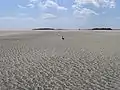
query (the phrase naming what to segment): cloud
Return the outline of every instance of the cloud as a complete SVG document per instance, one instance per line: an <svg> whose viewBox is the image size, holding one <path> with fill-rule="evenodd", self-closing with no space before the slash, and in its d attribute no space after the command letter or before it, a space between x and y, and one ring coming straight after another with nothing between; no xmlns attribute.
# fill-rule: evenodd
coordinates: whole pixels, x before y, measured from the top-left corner
<svg viewBox="0 0 120 90"><path fill-rule="evenodd" d="M29 4L25 6L19 5L18 4L18 8L24 9L27 8L34 8L36 6L33 4Z"/></svg>
<svg viewBox="0 0 120 90"><path fill-rule="evenodd" d="M35 6L34 4L28 4L27 7L32 8L36 7Z"/></svg>
<svg viewBox="0 0 120 90"><path fill-rule="evenodd" d="M28 4L24 6L20 5L18 5L18 7L23 9L26 8L34 8L35 7L35 3L38 3L39 0L29 0Z"/></svg>
<svg viewBox="0 0 120 90"><path fill-rule="evenodd" d="M40 0L29 0L30 3L36 3Z"/></svg>
<svg viewBox="0 0 120 90"><path fill-rule="evenodd" d="M99 15L99 14L92 10L87 8L81 8L79 11L78 9L74 10L73 15L77 18L86 18L90 16L91 15Z"/></svg>
<svg viewBox="0 0 120 90"><path fill-rule="evenodd" d="M83 7L81 6L88 4L92 4L97 7L99 7L100 6L98 2L95 0L74 0L74 4L77 6Z"/></svg>
<svg viewBox="0 0 120 90"><path fill-rule="evenodd" d="M64 7L59 6L59 7L56 8L59 10L67 11L68 9Z"/></svg>
<svg viewBox="0 0 120 90"><path fill-rule="evenodd" d="M41 18L44 19L54 19L58 17L54 15L49 13L45 13L41 15Z"/></svg>
<svg viewBox="0 0 120 90"><path fill-rule="evenodd" d="M27 8L21 5L18 5L18 8L24 9Z"/></svg>
<svg viewBox="0 0 120 90"><path fill-rule="evenodd" d="M75 4L72 5L73 11L73 15L77 18L84 18L85 19L91 16L92 15L100 15L93 10L82 6L82 4L91 3L91 0L75 0Z"/></svg>
<svg viewBox="0 0 120 90"><path fill-rule="evenodd" d="M57 16L61 17L65 15L68 9L67 8L63 6L58 4L55 0L29 0L28 4L25 5L25 8L29 9L35 9L33 10L38 9L39 10L41 15L40 15L42 19L52 19L57 17ZM20 9L21 8L23 7L24 8L22 5L19 5ZM39 19L39 14L38 17Z"/></svg>
<svg viewBox="0 0 120 90"><path fill-rule="evenodd" d="M107 8L115 8L115 0L74 0L74 3L77 5L82 6L88 4L92 4L97 7L100 8L98 7Z"/></svg>
<svg viewBox="0 0 120 90"><path fill-rule="evenodd" d="M69 10L65 7L60 5L58 5L58 3L52 0L42 0L44 1L38 0L29 0L28 4L29 2L29 4L26 5L26 7L21 6L23 5L18 5L19 8L34 8L36 6L43 10L50 9L50 8L53 9L53 8L57 10L61 10L65 11Z"/></svg>
<svg viewBox="0 0 120 90"><path fill-rule="evenodd" d="M101 7L108 8L115 8L115 0L100 0L99 3L101 6Z"/></svg>
<svg viewBox="0 0 120 90"><path fill-rule="evenodd" d="M89 8L89 6L86 8L87 7L85 6L90 4L96 7L97 8L115 8L115 0L74 0L74 4L72 6L73 10L73 14L78 17L85 17L83 18L88 17L91 15L100 15L94 11L94 10Z"/></svg>
<svg viewBox="0 0 120 90"><path fill-rule="evenodd" d="M66 7L58 5L55 1L51 0L47 0L44 2L39 2L39 7L44 9L44 10L49 8L53 8L58 10L62 10L66 11L68 9Z"/></svg>

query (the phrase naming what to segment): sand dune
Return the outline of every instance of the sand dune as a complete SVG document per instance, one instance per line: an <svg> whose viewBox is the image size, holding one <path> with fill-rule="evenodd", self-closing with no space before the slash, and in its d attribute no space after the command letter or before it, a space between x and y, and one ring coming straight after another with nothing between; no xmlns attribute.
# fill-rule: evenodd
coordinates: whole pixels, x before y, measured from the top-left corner
<svg viewBox="0 0 120 90"><path fill-rule="evenodd" d="M119 67L120 61L120 47L119 49L120 43L120 32L104 32L84 31L44 31L46 32L40 31L29 31L21 32L23 31L16 32L14 31L10 32L5 31L7 32L2 31L4 32L0 32L0 90L120 90L120 65ZM61 40L61 36L64 36L65 40Z"/></svg>

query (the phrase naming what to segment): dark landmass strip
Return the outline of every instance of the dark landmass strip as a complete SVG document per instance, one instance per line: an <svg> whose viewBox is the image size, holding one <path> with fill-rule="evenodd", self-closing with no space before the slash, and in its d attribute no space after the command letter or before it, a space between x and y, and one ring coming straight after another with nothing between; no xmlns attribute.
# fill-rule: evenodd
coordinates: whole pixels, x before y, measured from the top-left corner
<svg viewBox="0 0 120 90"><path fill-rule="evenodd" d="M53 28L36 28L31 30L64 30L66 29L56 28L57 29ZM91 29L86 29L89 30L114 30L110 28L93 28ZM87 30L85 29L80 29L80 28L77 30ZM67 28L66 30L68 30Z"/></svg>
<svg viewBox="0 0 120 90"><path fill-rule="evenodd" d="M91 30L113 30L110 28L94 28Z"/></svg>
<svg viewBox="0 0 120 90"><path fill-rule="evenodd" d="M57 30L66 30L64 29L54 29Z"/></svg>
<svg viewBox="0 0 120 90"><path fill-rule="evenodd" d="M34 30L56 30L53 28L34 28L36 29L31 29Z"/></svg>

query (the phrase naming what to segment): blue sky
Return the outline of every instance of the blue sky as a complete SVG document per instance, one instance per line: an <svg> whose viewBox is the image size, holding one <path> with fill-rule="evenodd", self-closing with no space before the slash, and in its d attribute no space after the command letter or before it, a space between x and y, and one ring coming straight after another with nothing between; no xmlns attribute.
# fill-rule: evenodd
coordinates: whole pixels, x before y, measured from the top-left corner
<svg viewBox="0 0 120 90"><path fill-rule="evenodd" d="M119 25L120 17L120 0L1 0L0 3L0 28L25 28L44 27L65 28L79 28L79 27L83 28L102 27L104 26L105 27L120 28L120 23Z"/></svg>

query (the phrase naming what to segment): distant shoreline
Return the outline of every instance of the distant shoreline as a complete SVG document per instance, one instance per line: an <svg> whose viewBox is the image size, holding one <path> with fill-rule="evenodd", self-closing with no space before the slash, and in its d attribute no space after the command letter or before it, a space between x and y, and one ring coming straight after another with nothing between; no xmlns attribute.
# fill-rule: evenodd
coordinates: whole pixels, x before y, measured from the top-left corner
<svg viewBox="0 0 120 90"><path fill-rule="evenodd" d="M25 30L20 31L22 30L16 31L18 30L14 31L16 30L12 31L0 31L0 38L1 36L5 36L18 35L22 34L33 33L31 32L35 33L42 32L40 33L45 32L54 32L52 33L57 32L64 32L62 33L66 32L67 33L72 32L70 33L75 32L83 33L82 32L84 33L91 32L91 33L94 32L92 33L97 32L105 33L103 32L108 33L120 33L120 29L118 30L33 30L35 31L30 30L24 31Z"/></svg>
<svg viewBox="0 0 120 90"><path fill-rule="evenodd" d="M14 31L12 32L16 31L20 32L18 31L24 31L22 32L27 31L119 31L120 29L116 29L108 30L99 30L85 29L56 29L48 30L50 29L38 30L40 29L35 30L31 28L12 28L14 29L10 28L11 29L7 28L0 28L0 31L4 32L5 31L9 31L7 32L11 31L9 32Z"/></svg>

